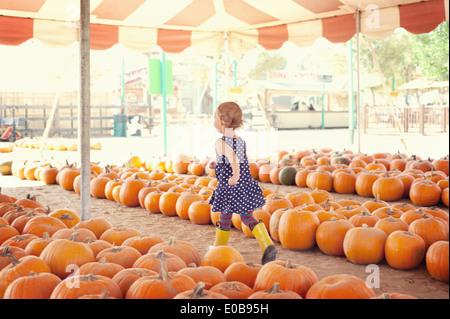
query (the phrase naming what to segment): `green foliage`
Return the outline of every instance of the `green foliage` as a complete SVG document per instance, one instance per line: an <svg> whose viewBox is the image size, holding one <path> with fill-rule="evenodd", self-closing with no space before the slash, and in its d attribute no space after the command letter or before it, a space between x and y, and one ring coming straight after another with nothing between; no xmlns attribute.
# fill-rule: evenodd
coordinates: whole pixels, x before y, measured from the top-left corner
<svg viewBox="0 0 450 319"><path fill-rule="evenodd" d="M249 78L255 80L265 80L267 77L267 71L280 70L285 68L287 61L283 56L276 52L271 52L263 51L259 54L257 62L255 66L249 74Z"/></svg>
<svg viewBox="0 0 450 319"><path fill-rule="evenodd" d="M412 47L413 55L412 60L417 66L421 73L430 80L442 81L449 80L449 22L443 22L433 31L427 34L415 35L408 34L412 41Z"/></svg>

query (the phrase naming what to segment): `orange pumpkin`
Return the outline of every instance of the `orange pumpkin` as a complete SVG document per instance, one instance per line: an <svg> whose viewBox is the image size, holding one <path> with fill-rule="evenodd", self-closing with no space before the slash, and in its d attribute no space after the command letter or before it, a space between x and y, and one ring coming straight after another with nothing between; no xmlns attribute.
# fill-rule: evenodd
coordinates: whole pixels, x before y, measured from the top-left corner
<svg viewBox="0 0 450 319"><path fill-rule="evenodd" d="M285 212L280 219L278 231L281 244L287 249L298 250L311 249L315 244L315 234L320 222L318 218L314 213L307 211L293 209Z"/></svg>
<svg viewBox="0 0 450 319"><path fill-rule="evenodd" d="M376 296L375 292L367 286L365 281L355 276L346 274L339 274L326 277L314 284L308 291L306 295L306 299L369 299Z"/></svg>
<svg viewBox="0 0 450 319"><path fill-rule="evenodd" d="M426 266L428 271L432 277L440 281L449 282L449 241L435 241L428 249L426 255Z"/></svg>
<svg viewBox="0 0 450 319"><path fill-rule="evenodd" d="M354 227L349 221L343 219L331 218L331 219L320 224L317 229L316 234L316 241L318 246L320 250L326 254L330 255L339 256L344 256L343 243L346 234L350 229Z"/></svg>
<svg viewBox="0 0 450 319"><path fill-rule="evenodd" d="M121 185L119 196L120 202L124 205L130 207L135 207L139 206L139 191L143 188L147 186L148 180L136 178L128 179Z"/></svg>
<svg viewBox="0 0 450 319"><path fill-rule="evenodd" d="M376 264L382 261L384 257L385 243L387 237L386 233L379 229L374 228L364 225L361 227L356 227L351 229L346 233L343 244L344 252L347 258L352 262L358 264Z"/></svg>
<svg viewBox="0 0 450 319"><path fill-rule="evenodd" d="M204 198L202 196L192 191L188 191L188 192L181 193L183 194L177 199L175 207L176 213L180 218L185 219L189 219L189 206L196 201L200 201Z"/></svg>
<svg viewBox="0 0 450 319"><path fill-rule="evenodd" d="M426 245L424 240L420 236L407 231L398 230L391 233L386 240L385 249L385 257L387 262L392 268L399 269L411 269L417 267L423 260L426 250Z"/></svg>
<svg viewBox="0 0 450 319"><path fill-rule="evenodd" d="M214 246L210 250L206 252L200 265L203 266L212 266L217 268L223 272L225 272L230 265L235 262L244 262L244 259L240 253L234 248L230 246Z"/></svg>

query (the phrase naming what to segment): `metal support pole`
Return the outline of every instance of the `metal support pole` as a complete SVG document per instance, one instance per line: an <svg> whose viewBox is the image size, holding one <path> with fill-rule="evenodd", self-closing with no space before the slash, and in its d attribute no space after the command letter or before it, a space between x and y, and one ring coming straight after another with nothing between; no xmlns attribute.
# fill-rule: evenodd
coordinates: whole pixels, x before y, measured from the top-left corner
<svg viewBox="0 0 450 319"><path fill-rule="evenodd" d="M166 72L166 59L165 52L162 52L161 73L161 92L163 100L163 120L164 142L164 154L167 155L167 93Z"/></svg>
<svg viewBox="0 0 450 319"><path fill-rule="evenodd" d="M357 51L357 89L356 98L357 120L357 125L358 145L357 149L359 153L361 150L361 133L362 119L361 115L360 96L360 28L361 16L360 11L361 10L357 9L356 13L356 17Z"/></svg>
<svg viewBox="0 0 450 319"><path fill-rule="evenodd" d="M348 44L349 46L349 51L348 64L349 80L350 84L348 90L348 98L349 120L349 124L350 142L353 146L354 142L355 120L355 110L354 87L354 81L353 58L353 42L351 38Z"/></svg>
<svg viewBox="0 0 450 319"><path fill-rule="evenodd" d="M80 72L78 116L78 135L80 150L81 188L80 196L81 206L81 220L90 220L90 0L80 0L80 27L79 31L80 47Z"/></svg>

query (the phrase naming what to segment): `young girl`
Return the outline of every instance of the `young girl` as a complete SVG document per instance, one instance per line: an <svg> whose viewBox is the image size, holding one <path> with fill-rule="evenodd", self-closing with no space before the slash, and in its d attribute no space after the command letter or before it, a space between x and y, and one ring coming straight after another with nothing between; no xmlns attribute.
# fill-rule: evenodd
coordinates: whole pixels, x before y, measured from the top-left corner
<svg viewBox="0 0 450 319"><path fill-rule="evenodd" d="M262 207L265 203L264 196L259 184L251 177L248 160L246 154L246 145L243 139L237 136L235 130L243 126L242 110L235 102L226 102L219 105L214 116L214 127L224 136L215 142L216 156L217 154L215 172L218 183L216 188L209 202L212 206L212 212L220 212L218 225L216 225L216 235L215 246L222 245L227 245L230 232L232 215L234 213L239 214L242 221L252 232L262 248L262 264L275 260L277 251L267 232L264 223L255 219L252 214L255 209Z"/></svg>

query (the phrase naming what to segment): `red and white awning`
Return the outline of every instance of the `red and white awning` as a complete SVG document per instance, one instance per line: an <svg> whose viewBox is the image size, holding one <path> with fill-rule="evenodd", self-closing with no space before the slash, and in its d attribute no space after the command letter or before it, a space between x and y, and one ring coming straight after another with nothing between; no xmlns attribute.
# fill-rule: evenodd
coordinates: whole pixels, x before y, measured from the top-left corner
<svg viewBox="0 0 450 319"><path fill-rule="evenodd" d="M396 28L401 27L412 33L426 33L431 31L443 21L448 21L450 0L276 0L91 0L91 49L102 50L119 43L132 50L147 51L156 46L169 53L179 53L189 47L194 47L197 51L215 55L225 46L225 34L227 34L229 49L236 54L246 52L258 44L268 50L280 48L284 42L289 41L299 46L311 45L317 38L323 37L334 43L347 42L356 32L356 11L361 10L361 33L372 39L384 38L393 32ZM67 46L78 40L79 0L0 0L0 45L19 45L33 37L48 45L62 47Z"/></svg>

